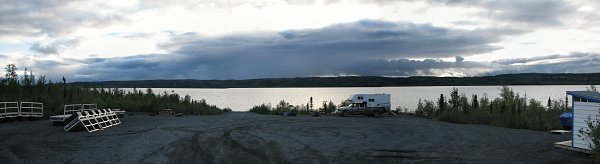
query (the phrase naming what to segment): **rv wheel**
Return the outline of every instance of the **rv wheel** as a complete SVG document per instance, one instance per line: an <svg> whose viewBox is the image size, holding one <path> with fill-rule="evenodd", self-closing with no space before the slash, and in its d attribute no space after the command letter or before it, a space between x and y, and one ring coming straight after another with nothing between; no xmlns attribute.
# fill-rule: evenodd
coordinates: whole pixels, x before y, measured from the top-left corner
<svg viewBox="0 0 600 164"><path fill-rule="evenodd" d="M343 111L341 116L344 117L348 116L349 115L349 111Z"/></svg>
<svg viewBox="0 0 600 164"><path fill-rule="evenodd" d="M374 117L380 117L381 116L381 112L379 111L375 111L373 114Z"/></svg>

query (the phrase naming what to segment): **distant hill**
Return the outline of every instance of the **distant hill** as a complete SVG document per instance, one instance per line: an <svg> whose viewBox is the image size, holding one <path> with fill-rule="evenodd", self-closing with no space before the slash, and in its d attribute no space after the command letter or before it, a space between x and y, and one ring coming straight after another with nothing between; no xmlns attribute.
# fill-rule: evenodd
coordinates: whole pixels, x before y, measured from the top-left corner
<svg viewBox="0 0 600 164"><path fill-rule="evenodd" d="M134 87L141 88L258 88L281 87L372 87L395 86L470 86L493 85L581 85L600 84L600 73L570 74L522 73L524 74L505 74L493 76L471 77L437 77L423 76L401 77L352 76L336 77L314 77L280 78L252 79L244 80L198 80L188 79L166 80L146 80L124 81L81 82L75 82L71 84L93 87L107 87L130 88Z"/></svg>

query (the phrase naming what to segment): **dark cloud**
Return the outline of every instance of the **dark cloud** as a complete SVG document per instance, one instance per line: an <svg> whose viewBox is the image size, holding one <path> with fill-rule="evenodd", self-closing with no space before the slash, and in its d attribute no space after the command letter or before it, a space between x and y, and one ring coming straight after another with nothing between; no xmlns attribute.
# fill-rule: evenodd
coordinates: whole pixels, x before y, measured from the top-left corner
<svg viewBox="0 0 600 164"><path fill-rule="evenodd" d="M347 74L377 76L439 76L444 74L442 73L450 73L455 70L467 69L468 70L475 70L489 67L485 63L473 62L450 62L437 59L414 60L404 59L397 59L395 60L369 60L362 63L353 63L345 66L344 70ZM466 75L472 76L477 75L476 72L456 72Z"/></svg>
<svg viewBox="0 0 600 164"><path fill-rule="evenodd" d="M117 80L129 80L152 79L170 79L193 78L204 78L203 76L193 75L199 72L190 69L190 65L185 65L186 62L180 59L179 55L159 54L143 54L145 55L140 55L124 57L106 58L75 59L69 61L71 62L77 63L82 63L84 66L75 71L76 76L72 78L77 81Z"/></svg>
<svg viewBox="0 0 600 164"><path fill-rule="evenodd" d="M464 57L460 56L456 56L455 59L456 62L459 63L464 61Z"/></svg>
<svg viewBox="0 0 600 164"><path fill-rule="evenodd" d="M593 73L600 69L600 54L576 53L568 55L552 55L532 58L514 59L513 61L503 60L488 62L457 61L453 62L436 59L413 60L407 59L379 60L375 59L334 61L318 60L292 60L266 61L262 58L254 60L234 61L224 64L209 64L215 60L200 61L191 59L184 55L154 54L102 59L90 59L90 61L80 61L86 62L85 67L75 72L76 76L70 78L76 81L125 80L154 79L238 79L276 77L330 76L349 75L376 76L474 76L493 75L511 73ZM68 64L68 62L53 63L48 61L44 61L43 67L49 69L53 66Z"/></svg>
<svg viewBox="0 0 600 164"><path fill-rule="evenodd" d="M481 3L475 4L476 5L481 6L489 10L482 13L482 16L488 16L495 20L514 22L534 26L559 26L563 24L561 19L570 14L576 12L576 8L566 1L560 0L532 0L522 1L502 0L500 1L476 1Z"/></svg>
<svg viewBox="0 0 600 164"><path fill-rule="evenodd" d="M62 61L46 60L36 60L35 65L35 69L33 70L52 70L52 68L66 66L70 66L74 63L70 63Z"/></svg>
<svg viewBox="0 0 600 164"><path fill-rule="evenodd" d="M488 0L484 1L470 0L423 0L434 5L457 6L461 6L476 7L484 10L477 14L482 18L492 19L500 24L507 23L511 26L523 26L527 28L531 28L543 26L560 26L565 18L574 13L577 12L577 7L565 0L525 0L521 1L509 0ZM392 5L396 2L402 1L407 2L413 2L419 0L362 0L362 2L369 3L373 3L381 5Z"/></svg>
<svg viewBox="0 0 600 164"><path fill-rule="evenodd" d="M334 25L318 29L290 30L274 33L240 34L213 38L200 36L193 33L188 33L174 36L171 42L162 45L162 47L180 56L182 62L176 65L193 70L201 70L200 74L213 78L236 78L285 77L331 75L346 74L365 74L374 75L382 73L393 75L394 72L414 72L414 70L402 71L406 64L417 62L398 61L394 59L413 58L438 58L453 57L458 54L466 56L474 54L490 52L499 48L489 45L500 40L504 31L496 30L475 30L471 31L441 28L426 24L400 23L370 20L363 20L357 22ZM382 65L387 65L386 70L384 68L370 69ZM361 68L367 71L355 70L354 68ZM390 68L395 64L398 70Z"/></svg>
<svg viewBox="0 0 600 164"><path fill-rule="evenodd" d="M112 23L122 21L125 19L121 14L113 12L99 12L92 8L88 8L89 5L94 6L96 4L87 4L83 1L65 0L58 1L46 0L10 0L2 1L0 8L0 38L5 37L12 37L16 36L23 37L52 36L58 36L70 33L80 27L103 27Z"/></svg>
<svg viewBox="0 0 600 164"><path fill-rule="evenodd" d="M435 57L452 57L457 54L468 55L490 52L499 48L489 45L499 41L503 35L497 30L477 30L469 31L436 27L429 24L398 23L372 20L363 20L359 22L339 24L318 29L290 30L277 33L243 34L233 35L215 38L206 38L191 34L186 34L177 37L170 43L162 46L167 49L176 48L175 52L181 54L208 56L216 55L221 56L225 55L248 56L260 54L282 56L303 56L371 58L384 59L388 58Z"/></svg>
<svg viewBox="0 0 600 164"><path fill-rule="evenodd" d="M171 53L164 54L151 54L112 58L70 59L66 61L83 65L76 73L75 79L87 81L117 79L123 80L136 79L163 79L183 78L206 79L236 79L335 75L368 75L387 76L436 75L434 69L455 68L467 68L483 66L472 62L446 62L439 60L409 60L404 58L430 58L453 57L458 54L469 55L493 51L497 48L489 45L503 37L492 30L480 30L470 31L441 28L426 24L399 23L369 20L334 25L318 29L293 30L271 33L249 33L215 37L206 37L193 33L174 34L170 41L160 46Z"/></svg>
<svg viewBox="0 0 600 164"><path fill-rule="evenodd" d="M551 55L539 57L530 58L502 60L493 62L491 63L501 64L502 68L486 73L490 75L509 73L580 73L596 73L600 68L600 54L592 53L576 53L568 55Z"/></svg>
<svg viewBox="0 0 600 164"><path fill-rule="evenodd" d="M50 42L45 43L43 42L38 42L31 45L30 50L41 54L59 54L62 49L68 48L77 46L79 44L79 40L77 39L70 39L66 40L61 40Z"/></svg>
<svg viewBox="0 0 600 164"><path fill-rule="evenodd" d="M436 59L413 60L405 59L382 60L378 59L333 61L319 60L292 60L266 61L262 58L245 61L239 60L224 64L208 64L216 60L208 60L204 61L190 58L184 55L166 54L150 54L125 57L106 58L73 59L62 61L56 61L32 58L26 60L33 61L31 69L40 74L47 75L51 78L60 80L63 75L71 81L135 80L148 79L238 79L276 77L330 76L349 75L376 76L472 76L493 75L511 73L593 73L600 69L600 54L576 53L568 55L552 55L532 58L514 59L513 61L503 60L488 62L457 61L453 62ZM64 68L75 67L81 65L77 70L69 70Z"/></svg>
<svg viewBox="0 0 600 164"><path fill-rule="evenodd" d="M87 64L82 68L77 71L72 79L79 81L120 80L163 79L239 79L275 77L292 77L338 75L388 76L405 76L424 75L437 76L441 74L439 70L450 69L477 69L486 67L485 63L469 62L447 62L437 59L415 60L404 59L388 60L367 60L360 62L356 61L352 61L348 63L343 62L313 61L315 62L298 61L290 61L277 63L273 62L259 63L261 62L250 63L243 65L210 65L193 61L186 60L186 58L178 55L157 54L128 57L104 59L105 60L93 60L97 62ZM467 73L467 75L477 75L471 74Z"/></svg>

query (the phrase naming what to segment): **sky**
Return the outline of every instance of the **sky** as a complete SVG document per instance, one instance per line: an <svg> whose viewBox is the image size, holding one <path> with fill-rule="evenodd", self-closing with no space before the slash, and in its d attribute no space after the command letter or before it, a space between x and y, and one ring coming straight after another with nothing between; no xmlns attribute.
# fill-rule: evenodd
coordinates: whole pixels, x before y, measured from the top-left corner
<svg viewBox="0 0 600 164"><path fill-rule="evenodd" d="M380 76L395 77L418 76L453 76L457 77L484 76L512 73L591 73L600 70L600 14L600 0L489 0L485 1L455 0L265 0L258 1L238 0L173 0L169 1L151 0L0 0L0 65L16 64L22 76L24 69L57 81L63 77L71 81L141 80L156 79L236 79L353 76Z"/></svg>

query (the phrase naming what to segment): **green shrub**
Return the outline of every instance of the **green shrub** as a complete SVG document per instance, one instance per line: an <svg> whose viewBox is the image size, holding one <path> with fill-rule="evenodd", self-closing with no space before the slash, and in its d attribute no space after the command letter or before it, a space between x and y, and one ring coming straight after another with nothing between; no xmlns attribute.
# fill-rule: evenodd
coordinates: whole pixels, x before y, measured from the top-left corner
<svg viewBox="0 0 600 164"><path fill-rule="evenodd" d="M310 104L305 105L303 104L294 106L283 100L282 100L274 107L273 107L269 104L264 103L260 105L255 105L248 111L251 112L262 114L281 114L284 112L290 112L295 113L299 115L306 115L312 112L313 112L309 107ZM337 107L333 102L329 101L328 103L324 103L322 107L316 110L323 112L331 113L338 109L337 108Z"/></svg>
<svg viewBox="0 0 600 164"><path fill-rule="evenodd" d="M275 114L275 112L272 112L271 107L271 106L272 105L268 104L263 103L263 104L255 106L254 106L248 111L251 112L262 114Z"/></svg>
<svg viewBox="0 0 600 164"><path fill-rule="evenodd" d="M600 126L597 125L600 121L599 117L596 116L595 120L590 117L589 116L585 122L589 129L588 131L581 129L580 128L579 132L584 135L579 137L584 137L590 139L593 143L589 145L592 149L592 157L594 158L595 162L596 163L600 163L600 146L599 148L600 142Z"/></svg>
<svg viewBox="0 0 600 164"><path fill-rule="evenodd" d="M558 118L561 113L569 111L564 102L560 100L549 100L549 107L543 107L539 101L532 99L527 100L527 98L522 96L515 92L507 86L503 86L499 97L491 101L484 95L478 100L476 95L471 95L471 100L463 93L459 93L458 89L455 88L451 91L449 101L441 94L436 103L428 100L419 100L416 110L412 114L421 117L430 118L454 123L477 124L484 124L503 127L514 128L519 128L535 130L543 130L560 129L562 127Z"/></svg>
<svg viewBox="0 0 600 164"><path fill-rule="evenodd" d="M331 101L327 102L324 102L322 106L323 107L318 108L318 111L326 113L331 113L336 111L337 110L337 106Z"/></svg>

